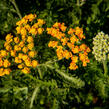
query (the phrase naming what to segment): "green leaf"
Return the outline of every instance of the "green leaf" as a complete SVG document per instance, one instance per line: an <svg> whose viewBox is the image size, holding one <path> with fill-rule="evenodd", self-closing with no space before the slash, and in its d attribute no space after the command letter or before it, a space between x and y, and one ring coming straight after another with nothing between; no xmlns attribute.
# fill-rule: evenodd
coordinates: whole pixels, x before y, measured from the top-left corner
<svg viewBox="0 0 109 109"><path fill-rule="evenodd" d="M72 86L76 88L80 88L84 86L85 85L84 81L83 81L80 79L76 77L71 76L65 73L63 72L65 71L61 71L57 69L56 68L56 72L61 76L65 78L64 79L72 83Z"/></svg>
<svg viewBox="0 0 109 109"><path fill-rule="evenodd" d="M64 8L61 8L57 10L59 12L64 10Z"/></svg>
<svg viewBox="0 0 109 109"><path fill-rule="evenodd" d="M40 86L37 86L34 91L31 98L30 109L33 107L33 103L38 94Z"/></svg>
<svg viewBox="0 0 109 109"><path fill-rule="evenodd" d="M10 90L10 88L0 88L0 93L8 93Z"/></svg>
<svg viewBox="0 0 109 109"><path fill-rule="evenodd" d="M17 93L22 92L25 96L28 92L28 87L18 88L20 87L16 87L13 89L14 93L15 94L19 94Z"/></svg>

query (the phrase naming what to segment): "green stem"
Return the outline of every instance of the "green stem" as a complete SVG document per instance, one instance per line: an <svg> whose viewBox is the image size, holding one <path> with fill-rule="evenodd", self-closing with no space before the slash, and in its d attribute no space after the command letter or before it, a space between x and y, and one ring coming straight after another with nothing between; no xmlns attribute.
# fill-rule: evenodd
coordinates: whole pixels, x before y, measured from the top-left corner
<svg viewBox="0 0 109 109"><path fill-rule="evenodd" d="M33 101L34 103L35 97L39 96L38 95L38 91L39 93L40 86L37 86L34 91L31 98L30 109L33 107Z"/></svg>
<svg viewBox="0 0 109 109"><path fill-rule="evenodd" d="M80 6L80 2L81 1L77 0L77 6Z"/></svg>
<svg viewBox="0 0 109 109"><path fill-rule="evenodd" d="M103 62L104 72L105 77L106 76L108 72L107 61L105 59Z"/></svg>
<svg viewBox="0 0 109 109"><path fill-rule="evenodd" d="M42 73L40 69L40 67L37 67L39 73L40 79L43 79Z"/></svg>
<svg viewBox="0 0 109 109"><path fill-rule="evenodd" d="M22 18L22 16L18 7L15 0L10 0L10 1L14 6L16 10L16 12L21 20Z"/></svg>
<svg viewBox="0 0 109 109"><path fill-rule="evenodd" d="M45 66L47 64L51 64L59 61L61 60L51 60L53 61L48 61L45 63L37 65L37 67L40 66L38 67L42 66ZM63 57L63 59L64 59L64 58Z"/></svg>

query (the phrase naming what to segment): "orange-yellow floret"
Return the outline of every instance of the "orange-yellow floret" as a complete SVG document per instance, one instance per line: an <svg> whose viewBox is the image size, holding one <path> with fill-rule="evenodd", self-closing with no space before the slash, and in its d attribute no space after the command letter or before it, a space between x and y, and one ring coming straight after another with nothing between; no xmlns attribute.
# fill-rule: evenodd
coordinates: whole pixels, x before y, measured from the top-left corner
<svg viewBox="0 0 109 109"><path fill-rule="evenodd" d="M4 69L4 74L5 74L9 75L11 71L11 69L7 68L8 69Z"/></svg>
<svg viewBox="0 0 109 109"><path fill-rule="evenodd" d="M16 55L16 51L15 50L11 50L10 52L12 57L15 57Z"/></svg>
<svg viewBox="0 0 109 109"><path fill-rule="evenodd" d="M79 53L79 47L78 46L74 46L74 48L72 48L72 51L74 54Z"/></svg>
<svg viewBox="0 0 109 109"><path fill-rule="evenodd" d="M3 62L3 66L6 68L10 66L11 64L6 58Z"/></svg>
<svg viewBox="0 0 109 109"><path fill-rule="evenodd" d="M19 57L15 57L15 63L22 63L22 61Z"/></svg>
<svg viewBox="0 0 109 109"><path fill-rule="evenodd" d="M26 67L23 68L25 69L20 70L25 74L31 73L30 72L30 68Z"/></svg>
<svg viewBox="0 0 109 109"><path fill-rule="evenodd" d="M54 48L58 46L58 41L50 41L48 45L48 47L53 47Z"/></svg>
<svg viewBox="0 0 109 109"><path fill-rule="evenodd" d="M7 51L5 50L0 50L0 53L1 57L4 57L8 55Z"/></svg>
<svg viewBox="0 0 109 109"><path fill-rule="evenodd" d="M30 27L31 28L29 24L27 24L23 27L28 31L30 31Z"/></svg>
<svg viewBox="0 0 109 109"><path fill-rule="evenodd" d="M45 21L42 19L37 19L38 23L39 26L45 24Z"/></svg>
<svg viewBox="0 0 109 109"><path fill-rule="evenodd" d="M23 55L22 58L24 61L28 59L29 59L28 55Z"/></svg>
<svg viewBox="0 0 109 109"><path fill-rule="evenodd" d="M36 35L37 33L37 29L33 28L30 28L29 34L30 32L32 35Z"/></svg>
<svg viewBox="0 0 109 109"><path fill-rule="evenodd" d="M3 68L0 68L0 76L4 76L5 75L4 70Z"/></svg>
<svg viewBox="0 0 109 109"><path fill-rule="evenodd" d="M66 49L63 53L63 58L64 56L67 60L68 59L72 57L72 53L67 50Z"/></svg>
<svg viewBox="0 0 109 109"><path fill-rule="evenodd" d="M1 57L0 59L0 67L4 66L3 65L3 61Z"/></svg>
<svg viewBox="0 0 109 109"><path fill-rule="evenodd" d="M24 66L24 64L19 64L18 67L20 69L22 69Z"/></svg>
<svg viewBox="0 0 109 109"><path fill-rule="evenodd" d="M35 68L38 64L39 63L35 60L33 60L32 63L32 67Z"/></svg>
<svg viewBox="0 0 109 109"><path fill-rule="evenodd" d="M13 37L14 36L10 34L12 33L8 34L7 33L6 39L5 37L6 41L10 41Z"/></svg>
<svg viewBox="0 0 109 109"><path fill-rule="evenodd" d="M36 52L34 51L30 51L29 50L28 55L33 58L34 56L35 58Z"/></svg>
<svg viewBox="0 0 109 109"><path fill-rule="evenodd" d="M19 27L16 27L17 34L20 34L21 32L22 27L18 26Z"/></svg>
<svg viewBox="0 0 109 109"><path fill-rule="evenodd" d="M26 53L28 52L28 47L23 47L22 50L25 54Z"/></svg>
<svg viewBox="0 0 109 109"><path fill-rule="evenodd" d="M19 43L20 41L19 37L14 37L14 41L15 43Z"/></svg>
<svg viewBox="0 0 109 109"><path fill-rule="evenodd" d="M45 30L42 28L38 28L37 31L39 35L43 33L42 32Z"/></svg>
<svg viewBox="0 0 109 109"><path fill-rule="evenodd" d="M19 59L23 59L24 54L23 53L19 53L18 56Z"/></svg>
<svg viewBox="0 0 109 109"><path fill-rule="evenodd" d="M64 47L67 43L69 39L69 38L64 37L64 38L61 39L62 44Z"/></svg>
<svg viewBox="0 0 109 109"><path fill-rule="evenodd" d="M21 31L21 35L26 36L27 35L27 31L26 28L22 27Z"/></svg>
<svg viewBox="0 0 109 109"><path fill-rule="evenodd" d="M34 43L29 43L27 46L29 50L32 50L34 47Z"/></svg>
<svg viewBox="0 0 109 109"><path fill-rule="evenodd" d="M28 44L29 43L33 42L33 37L32 36L28 36L27 39Z"/></svg>
<svg viewBox="0 0 109 109"><path fill-rule="evenodd" d="M25 42L23 41L19 42L19 46L18 44L19 47L24 47Z"/></svg>
<svg viewBox="0 0 109 109"><path fill-rule="evenodd" d="M67 27L66 27L64 23L62 23L60 27L61 31L65 32Z"/></svg>
<svg viewBox="0 0 109 109"><path fill-rule="evenodd" d="M25 65L29 67L33 66L32 65L31 60L25 60Z"/></svg>
<svg viewBox="0 0 109 109"><path fill-rule="evenodd" d="M75 31L75 29L70 28L68 32L69 35L72 35Z"/></svg>
<svg viewBox="0 0 109 109"><path fill-rule="evenodd" d="M61 60L63 57L63 52L64 54L63 47L61 46L57 46L56 52L57 54L58 59Z"/></svg>
<svg viewBox="0 0 109 109"><path fill-rule="evenodd" d="M15 51L20 51L21 49L22 48L17 45L15 45L14 48Z"/></svg>
<svg viewBox="0 0 109 109"><path fill-rule="evenodd" d="M8 45L4 48L8 51L11 51L12 49L11 45Z"/></svg>
<svg viewBox="0 0 109 109"><path fill-rule="evenodd" d="M74 35L73 34L70 38L71 43L74 44L76 42L78 42L78 38Z"/></svg>
<svg viewBox="0 0 109 109"><path fill-rule="evenodd" d="M69 68L71 70L76 70L78 67L76 64L71 62Z"/></svg>

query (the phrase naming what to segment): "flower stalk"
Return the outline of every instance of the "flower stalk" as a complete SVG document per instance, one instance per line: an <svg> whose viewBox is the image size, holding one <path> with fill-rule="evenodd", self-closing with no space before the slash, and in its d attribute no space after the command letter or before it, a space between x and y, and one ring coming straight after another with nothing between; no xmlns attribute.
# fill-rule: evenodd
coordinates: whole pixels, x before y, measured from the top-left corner
<svg viewBox="0 0 109 109"><path fill-rule="evenodd" d="M107 61L105 59L103 62L104 72L105 77L106 76L108 72Z"/></svg>
<svg viewBox="0 0 109 109"><path fill-rule="evenodd" d="M77 6L80 6L80 2L81 1L77 0Z"/></svg>
<svg viewBox="0 0 109 109"><path fill-rule="evenodd" d="M22 19L22 16L20 11L17 5L15 0L10 0L10 1L14 6L16 10L16 12L20 19Z"/></svg>

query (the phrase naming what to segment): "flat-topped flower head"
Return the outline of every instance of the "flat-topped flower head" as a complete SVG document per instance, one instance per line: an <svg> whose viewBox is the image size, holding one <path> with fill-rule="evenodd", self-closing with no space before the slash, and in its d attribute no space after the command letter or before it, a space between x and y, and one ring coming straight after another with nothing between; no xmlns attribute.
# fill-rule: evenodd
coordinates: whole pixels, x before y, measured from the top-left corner
<svg viewBox="0 0 109 109"><path fill-rule="evenodd" d="M42 19L37 19L37 18L36 14L30 14L25 16L22 19L16 23L16 36L12 35L11 33L6 35L4 46L4 49L2 50L0 50L0 76L2 76L11 72L11 70L9 70L9 68L11 65L11 63L13 63L12 65L16 66L16 68L20 70L24 73L29 73L31 72L31 68L35 68L38 64L38 62L39 61L35 60L37 52L35 50L35 43L34 39L36 38L35 36L43 34L44 29L43 26L45 23L46 22ZM8 60L9 59L11 60Z"/></svg>
<svg viewBox="0 0 109 109"><path fill-rule="evenodd" d="M91 51L89 47L85 44L82 44L81 41L83 39L85 39L85 37L83 33L83 29L78 27L77 26L74 30L73 28L67 29L67 25L66 27L64 23L62 23L56 22L51 28L47 28L47 33L51 35L51 36L55 38L55 42L54 40L49 42L48 46L54 48L56 48L56 53L59 60L64 59L62 58L68 59L72 60L71 61L69 68L71 70L76 70L78 67L77 62L78 64L78 60L82 61L84 67L85 66L89 63L89 61L88 56L87 56L90 51Z"/></svg>

